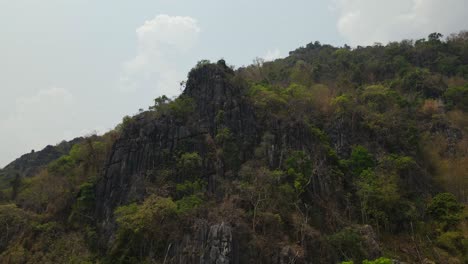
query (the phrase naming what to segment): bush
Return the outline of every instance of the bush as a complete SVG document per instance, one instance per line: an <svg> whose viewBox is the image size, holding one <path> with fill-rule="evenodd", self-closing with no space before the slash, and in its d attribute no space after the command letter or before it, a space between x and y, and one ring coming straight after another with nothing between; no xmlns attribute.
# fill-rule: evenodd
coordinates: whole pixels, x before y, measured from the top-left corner
<svg viewBox="0 0 468 264"><path fill-rule="evenodd" d="M442 248L455 255L459 252L463 252L464 248L463 241L463 236L460 232L456 232L450 231L452 232L446 232L442 234L437 238L436 242L439 247Z"/></svg>

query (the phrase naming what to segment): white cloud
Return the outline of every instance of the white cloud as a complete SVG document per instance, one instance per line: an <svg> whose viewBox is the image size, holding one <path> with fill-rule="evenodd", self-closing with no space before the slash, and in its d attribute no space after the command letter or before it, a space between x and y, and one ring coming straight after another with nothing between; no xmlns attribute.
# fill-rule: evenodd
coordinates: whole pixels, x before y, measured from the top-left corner
<svg viewBox="0 0 468 264"><path fill-rule="evenodd" d="M0 123L2 137L0 137L0 144L4 150L0 156L0 167L23 154L28 152L32 149L39 150L49 144L54 144L64 139L70 139L74 136L73 132L73 128L76 124L76 117L75 113L76 103L74 96L66 89L54 87L40 91L29 97L23 97L16 100L12 113L7 116L1 116Z"/></svg>
<svg viewBox="0 0 468 264"><path fill-rule="evenodd" d="M152 89L157 88L155 94L159 94L164 93L170 95L174 95L178 92L179 82L183 80L186 73L180 70L177 64L183 56L187 54L197 41L200 31L197 21L191 17L158 15L154 19L147 21L141 26L136 31L138 45L137 49L137 53L135 57L123 64L123 74L121 81L123 90L129 91L133 91L150 86Z"/></svg>
<svg viewBox="0 0 468 264"><path fill-rule="evenodd" d="M338 13L337 27L340 34L352 45L368 45L377 42L387 43L388 41L392 41L404 39L412 39L424 37L433 32L439 32L447 35L468 28L468 21L466 18L466 12L468 9L468 2L465 0L396 0L392 1L380 0L335 0L335 6L334 11Z"/></svg>
<svg viewBox="0 0 468 264"><path fill-rule="evenodd" d="M273 50L268 50L266 54L262 57L265 61L272 61L282 57L281 54L280 50L277 48Z"/></svg>
<svg viewBox="0 0 468 264"><path fill-rule="evenodd" d="M4 166L11 161L32 149L39 150L50 144L55 144L63 140L69 140L77 136L81 136L96 132L100 134L109 129L110 120L114 120L117 112L118 119L125 114L131 114L131 110L151 102L151 98L163 94L170 96L179 93L179 82L185 79L187 72L186 66L179 65L194 65L193 58L189 58L190 52L197 42L200 32L197 21L189 17L158 15L154 19L147 21L135 30L137 43L135 56L123 64L120 83L121 88L128 92L114 94L110 102L107 95L104 101L98 101L104 95L101 90L96 88L95 94L84 93L75 82L68 89L53 87L37 90L13 101L3 108L0 118L0 167ZM119 109L109 110L110 105ZM56 76L49 76L48 79L57 79Z"/></svg>

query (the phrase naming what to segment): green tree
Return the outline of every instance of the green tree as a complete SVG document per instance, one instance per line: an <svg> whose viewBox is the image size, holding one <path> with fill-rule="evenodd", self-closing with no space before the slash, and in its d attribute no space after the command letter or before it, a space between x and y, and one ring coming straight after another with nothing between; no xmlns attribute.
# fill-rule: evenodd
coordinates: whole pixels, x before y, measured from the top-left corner
<svg viewBox="0 0 468 264"><path fill-rule="evenodd" d="M177 231L177 204L170 198L165 198L154 195L151 195L145 199L143 203L139 205L134 203L124 206L119 207L115 210L116 220L118 225L117 236L111 255L114 263L141 262L151 253L154 254L156 259L164 257L165 251L167 247L167 243L171 237L176 235Z"/></svg>
<svg viewBox="0 0 468 264"><path fill-rule="evenodd" d="M286 172L288 176L292 182L298 196L304 192L309 184L313 182L313 177L312 172L313 166L309 156L305 152L301 151L294 151L288 158L285 163L286 167Z"/></svg>
<svg viewBox="0 0 468 264"><path fill-rule="evenodd" d="M393 174L368 169L363 171L357 180L356 183L358 189L357 194L361 203L361 207L362 221L365 223L371 223L379 229L382 226L389 230L390 224L394 223L393 219L399 219L401 212L399 212L401 208L401 199L397 183L397 176Z"/></svg>
<svg viewBox="0 0 468 264"><path fill-rule="evenodd" d="M458 202L456 198L453 194L449 193L439 193L432 199L428 205L427 209L428 215L434 220L442 224L445 230L446 229L454 228L460 221L462 216L461 216L464 206Z"/></svg>
<svg viewBox="0 0 468 264"><path fill-rule="evenodd" d="M74 160L68 155L65 155L52 162L48 165L48 170L50 174L63 176L68 175L70 171L74 168L75 164Z"/></svg>
<svg viewBox="0 0 468 264"><path fill-rule="evenodd" d="M198 153L197 152L193 152L191 153L183 153L180 157L177 162L177 168L180 174L180 178L186 179L189 180L194 180L200 175L202 167L202 159Z"/></svg>
<svg viewBox="0 0 468 264"><path fill-rule="evenodd" d="M363 171L373 167L375 166L375 162L373 157L368 151L366 148L360 145L358 145L353 147L349 160L345 161L345 165L347 165L351 172L353 176L360 176Z"/></svg>
<svg viewBox="0 0 468 264"><path fill-rule="evenodd" d="M444 94L444 96L447 106L448 109L458 108L466 112L468 112L468 84L464 86L453 87L449 87Z"/></svg>

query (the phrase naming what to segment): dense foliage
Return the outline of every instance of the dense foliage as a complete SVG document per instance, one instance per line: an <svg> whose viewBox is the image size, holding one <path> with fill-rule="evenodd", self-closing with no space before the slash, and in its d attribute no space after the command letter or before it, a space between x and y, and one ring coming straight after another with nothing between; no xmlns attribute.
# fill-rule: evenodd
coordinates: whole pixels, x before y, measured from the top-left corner
<svg viewBox="0 0 468 264"><path fill-rule="evenodd" d="M238 85L254 110L257 126L262 128L250 157L244 153L247 144L225 122L226 112L218 111L213 121L217 128L215 136L206 135L202 152L175 150L164 165L145 173L145 197L114 208L115 230L110 250L102 247L96 208L96 187L116 140L132 129L139 118L151 118L173 124L195 124L192 113L198 108L194 99L184 95L172 100L164 96L157 98L149 110L134 117L126 117L116 129L102 136L92 136L73 146L69 153L51 162L32 177L13 176L9 187L0 191L0 263L165 263L177 241L183 241L200 219L212 223L226 222L236 225L243 235L240 263L268 263L280 250L293 263L392 263L392 258L414 263L464 263L468 262L468 226L466 206L468 199L468 31L443 38L435 32L426 39L401 41L364 47L335 47L315 42L291 52L287 58L267 62L257 59L252 65L230 72L229 82ZM214 64L202 60L192 71L226 66L224 60ZM207 174L209 170L215 171L216 179Z"/></svg>

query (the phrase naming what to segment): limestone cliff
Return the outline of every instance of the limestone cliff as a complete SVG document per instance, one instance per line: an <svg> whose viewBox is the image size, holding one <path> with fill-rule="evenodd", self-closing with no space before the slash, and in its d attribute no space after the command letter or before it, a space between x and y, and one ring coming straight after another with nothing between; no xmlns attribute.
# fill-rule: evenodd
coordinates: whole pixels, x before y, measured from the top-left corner
<svg viewBox="0 0 468 264"><path fill-rule="evenodd" d="M104 175L96 190L97 203L96 210L103 232L111 238L114 227L113 210L118 206L126 204L132 201L141 201L147 194L145 187L149 172L157 172L152 177L158 177L157 173L158 169L175 167L174 159L181 152L197 152L203 159L202 177L208 181L210 190L215 191L215 178L224 176L224 163L218 158L213 158L210 144L222 128L227 128L234 135L233 139L239 147L239 159L244 160L253 155L253 146L257 138L254 111L244 97L242 84L236 83L234 79L234 72L221 61L216 64L203 65L190 73L186 88L182 96L190 98L194 101L194 110L189 119L180 119L173 115L159 115L153 112L143 113L136 117L134 121L125 128L121 137L114 145L108 163L105 167ZM213 223L209 227L208 240L215 240L218 233L225 237L226 230L231 228L223 224L219 232L214 229L221 223ZM204 252L204 258L208 256L216 253ZM213 252L218 245L213 245ZM230 243L231 239L222 243ZM230 263L228 262L212 262L216 263ZM220 253L224 250L217 249Z"/></svg>
<svg viewBox="0 0 468 264"><path fill-rule="evenodd" d="M147 189L148 183L159 177L158 173L165 168L177 170L175 161L180 153L197 152L204 162L200 174L208 183L208 190L216 195L216 179L220 177L233 177L238 165L253 157L256 147L264 143L271 168L281 167L284 160L285 152L289 149L303 150L313 157L315 169L312 186L305 195L312 197L318 195L325 197L331 194L340 186L328 171L334 159L329 154L329 150L322 137L314 128L292 121L286 124L280 120L257 120L254 104L245 97L246 85L237 79L234 72L222 60L215 64L200 65L191 71L182 98L190 98L194 104L193 112L181 118L173 113L144 112L135 117L124 129L121 137L115 143L101 181L97 185L96 193L97 201L96 212L98 216L100 229L103 235L103 248L113 239L115 227L115 221L113 213L116 207L136 201L142 201L149 193ZM190 248L198 248L196 241L208 245L198 250L196 259L205 259L199 263L231 263L239 257L233 249L239 242L236 238L236 230L228 224L213 222L204 224L203 239L196 235L196 228L182 241L174 242L170 257L174 259L184 259L185 252ZM215 140L221 133L228 133L235 148L235 157L228 158L213 150L216 146ZM283 249L283 257L278 256L274 258L279 264L288 255L289 250ZM197 263L184 260L179 263Z"/></svg>

